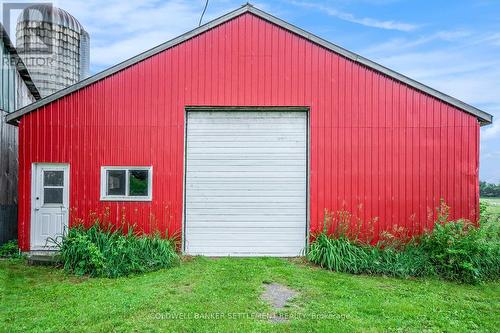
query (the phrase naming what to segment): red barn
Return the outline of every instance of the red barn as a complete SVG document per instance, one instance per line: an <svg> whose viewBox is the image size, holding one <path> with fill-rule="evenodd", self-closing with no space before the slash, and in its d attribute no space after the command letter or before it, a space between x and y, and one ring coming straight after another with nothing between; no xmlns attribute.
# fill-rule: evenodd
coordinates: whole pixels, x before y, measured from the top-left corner
<svg viewBox="0 0 500 333"><path fill-rule="evenodd" d="M480 126L492 122L491 115L313 35L247 4L213 21L28 106L9 115L6 120L19 126L19 242L23 251L49 249L46 239L60 234L79 217L88 220L89 214L108 215L113 224L126 221L145 233L163 230L182 235L183 251L188 254L297 256L307 243L309 233L322 228L324 209L352 211L362 220L375 220L375 235L398 225L414 235L433 225L428 216L443 198L452 209L452 218L476 219L478 212L478 163Z"/></svg>

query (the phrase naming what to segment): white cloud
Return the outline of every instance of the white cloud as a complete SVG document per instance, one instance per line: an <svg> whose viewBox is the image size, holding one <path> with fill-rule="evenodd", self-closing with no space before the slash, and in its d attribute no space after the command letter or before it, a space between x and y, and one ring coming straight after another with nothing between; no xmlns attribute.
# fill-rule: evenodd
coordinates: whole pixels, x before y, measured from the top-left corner
<svg viewBox="0 0 500 333"><path fill-rule="evenodd" d="M481 134L481 139L485 141L498 139L500 136L500 123L498 119L494 119L496 120L492 125L485 128L484 129ZM496 152L497 155L500 155L500 146Z"/></svg>
<svg viewBox="0 0 500 333"><path fill-rule="evenodd" d="M480 179L492 182L500 182L500 122L500 73L500 59L494 45L495 35L482 32L459 31L438 32L416 38L404 38L392 39L386 42L372 46L360 51L361 54L421 82L479 108L494 116L494 124L481 128Z"/></svg>
<svg viewBox="0 0 500 333"><path fill-rule="evenodd" d="M410 49L432 42L436 41L449 42L453 42L467 37L473 34L469 31L463 30L452 30L450 31L439 31L435 33L414 38L410 39L402 38L397 38L372 46L364 51L371 54L376 53L391 52L394 50L398 50L399 52L405 49Z"/></svg>
<svg viewBox="0 0 500 333"><path fill-rule="evenodd" d="M118 63L164 42L170 39L176 35L175 33L149 32L139 35L135 35L123 40L119 40L108 45L98 46L93 46L91 55L93 64L100 66L107 66Z"/></svg>
<svg viewBox="0 0 500 333"><path fill-rule="evenodd" d="M434 51L425 51L421 52L413 51L382 55L384 54L370 55L367 56L385 65L421 82L474 105L487 105L496 109L500 103L500 97L498 93L500 72L500 59L496 60L486 59L476 59L468 53L462 53L449 50L438 50Z"/></svg>
<svg viewBox="0 0 500 333"><path fill-rule="evenodd" d="M500 59L493 53L488 52L487 48L468 45L470 40L476 40L477 36L471 33L463 32L459 33L438 33L416 39L394 39L380 45L376 45L361 51L360 53L380 63L441 91L482 109L492 114L498 118L500 114L500 80ZM484 128L482 139L487 140L500 137L500 131L497 125ZM447 44L442 42L443 38L451 38L452 42Z"/></svg>
<svg viewBox="0 0 500 333"><path fill-rule="evenodd" d="M381 20L373 18L365 17L357 17L350 13L340 11L334 8L323 5L317 3L307 2L291 1L289 2L297 6L314 9L321 11L330 16L338 18L342 20L370 27L389 30L395 30L409 32L407 31L412 31L418 28L418 26L414 24L407 23L390 20Z"/></svg>
<svg viewBox="0 0 500 333"><path fill-rule="evenodd" d="M478 43L488 43L493 46L500 47L500 33L491 33L493 34L489 34L478 40Z"/></svg>
<svg viewBox="0 0 500 333"><path fill-rule="evenodd" d="M103 69L145 51L196 27L204 5L204 1L198 0L183 1L179 0L160 1L156 0L128 1L110 0L106 1L92 0L65 0L55 4L73 14L91 34L91 63L95 68ZM229 2L222 1L215 4L210 4L203 23L235 7L235 5Z"/></svg>

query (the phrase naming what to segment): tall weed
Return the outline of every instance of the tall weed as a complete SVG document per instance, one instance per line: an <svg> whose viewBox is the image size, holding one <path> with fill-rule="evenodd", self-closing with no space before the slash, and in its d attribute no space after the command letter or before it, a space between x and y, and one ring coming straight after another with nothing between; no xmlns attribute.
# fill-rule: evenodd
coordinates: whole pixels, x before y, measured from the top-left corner
<svg viewBox="0 0 500 333"><path fill-rule="evenodd" d="M380 240L373 246L357 235L353 235L352 222L352 215L345 212L335 213L325 213L324 229L314 236L308 252L307 257L310 261L331 270L359 274L379 274L402 277L437 276L447 280L476 284L488 280L500 279L500 224L499 217L491 214L486 214L487 210L482 209L479 227L465 220L449 221L449 208L443 201L437 210L437 215L434 228L417 237L410 237L404 229L396 227L390 232L385 232L380 235ZM353 232L358 232L362 228L358 227ZM336 226L331 228L332 220ZM339 216L350 218L339 219Z"/></svg>

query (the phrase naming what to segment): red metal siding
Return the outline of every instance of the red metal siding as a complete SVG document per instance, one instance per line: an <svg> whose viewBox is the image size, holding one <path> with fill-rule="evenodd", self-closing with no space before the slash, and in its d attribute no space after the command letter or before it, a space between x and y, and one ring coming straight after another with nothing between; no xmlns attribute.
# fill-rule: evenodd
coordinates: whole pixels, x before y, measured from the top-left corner
<svg viewBox="0 0 500 333"><path fill-rule="evenodd" d="M453 217L475 218L478 206L478 157L479 125L474 117L370 69L366 68L250 14L245 14L235 19L76 92L23 117L20 124L19 240L23 250L29 250L31 166L33 162L62 162L70 164L70 220L110 208L111 218L118 221L122 213L146 232L157 228L180 232L183 206L184 110L185 105L258 106L310 106L310 212L311 230L317 230L322 224L323 209L349 209L365 220L378 217L376 231L388 229L397 224L417 233L429 226L428 214L443 197L451 207ZM100 202L99 197L100 169L101 165L153 165L153 202Z"/></svg>

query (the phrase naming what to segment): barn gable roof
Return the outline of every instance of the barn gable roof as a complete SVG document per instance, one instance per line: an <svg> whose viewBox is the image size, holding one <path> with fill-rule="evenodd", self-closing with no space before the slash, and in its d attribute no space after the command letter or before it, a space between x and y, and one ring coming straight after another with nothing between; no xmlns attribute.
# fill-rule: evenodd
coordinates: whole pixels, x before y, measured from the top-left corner
<svg viewBox="0 0 500 333"><path fill-rule="evenodd" d="M312 42L336 53L355 62L375 70L425 93L443 101L477 117L481 125L491 124L493 119L492 115L457 99L432 88L370 60L323 39L278 18L257 8L250 4L246 4L239 8L188 32L120 63L110 68L33 103L10 114L6 117L6 121L12 124L16 125L22 116L54 101L60 98L103 79L111 75L150 57L186 41L198 35L235 18L245 13L250 13L265 20L292 32Z"/></svg>

